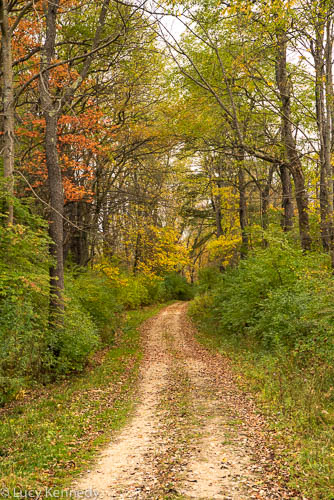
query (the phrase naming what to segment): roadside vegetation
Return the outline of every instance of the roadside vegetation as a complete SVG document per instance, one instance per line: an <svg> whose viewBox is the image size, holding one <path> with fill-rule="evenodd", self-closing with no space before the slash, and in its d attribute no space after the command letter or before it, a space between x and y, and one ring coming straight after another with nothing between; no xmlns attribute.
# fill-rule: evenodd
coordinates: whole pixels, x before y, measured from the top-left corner
<svg viewBox="0 0 334 500"><path fill-rule="evenodd" d="M105 349L92 358L89 364L82 373L26 394L22 400L15 401L0 410L0 458L1 476L0 485L6 497L13 498L21 491L44 491L48 488L60 489L66 487L80 471L86 468L100 447L110 441L111 434L119 429L125 422L131 412L135 398L134 392L142 353L139 327L142 322L159 311L162 306L152 306L139 311L132 311L125 314L123 325L112 348Z"/></svg>
<svg viewBox="0 0 334 500"><path fill-rule="evenodd" d="M168 273L164 276L148 275L143 273L131 274L124 268L104 259L91 268L83 268L69 263L65 275L66 292L64 300L64 312L61 322L54 320L50 322L49 307L49 272L50 258L48 254L49 238L45 229L45 223L38 217L31 214L27 206L17 202L15 206L17 222L14 226L0 226L0 406L14 399L18 400L24 398L26 391L59 380L83 370L95 352L114 346L116 331L123 327L125 311L177 299L190 298L191 290L185 279L176 272Z"/></svg>
<svg viewBox="0 0 334 500"><path fill-rule="evenodd" d="M0 0L0 381L0 409L4 417L35 394L77 381L99 357L107 361L118 345L118 332L125 329L127 313L172 300L188 300L198 293L190 311L202 331L208 334L234 361L271 416L285 448L293 480L312 497L332 498L334 443L334 284L334 5L333 0L278 0L180 1L152 3L69 0ZM9 434L4 434L4 449L0 454L0 468L12 454ZM20 426L20 416L14 416L12 437ZM31 450L28 430L21 445ZM18 456L13 475L17 474L21 464Z"/></svg>
<svg viewBox="0 0 334 500"><path fill-rule="evenodd" d="M334 454L334 280L330 269L328 255L317 252L305 254L287 237L267 234L270 247L252 253L237 266L219 274L214 267L201 270L198 288L200 293L190 307L190 313L202 333L198 336L202 342L217 349L232 360L237 378L244 388L253 391L275 432L278 453L291 475L291 485L304 492L310 498L331 498L334 486L333 474Z"/></svg>

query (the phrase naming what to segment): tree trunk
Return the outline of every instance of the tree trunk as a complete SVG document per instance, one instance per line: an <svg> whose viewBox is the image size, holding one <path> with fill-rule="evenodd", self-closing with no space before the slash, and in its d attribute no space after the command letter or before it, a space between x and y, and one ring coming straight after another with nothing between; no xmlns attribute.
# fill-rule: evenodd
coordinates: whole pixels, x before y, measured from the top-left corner
<svg viewBox="0 0 334 500"><path fill-rule="evenodd" d="M334 134L334 100L333 77L333 45L334 41L333 34L333 22L334 8L331 4L329 15L327 16L326 29L326 34L327 40L325 50L326 72L326 118L327 138L328 144L327 149L326 166L326 170L328 182L328 204L330 227L329 226L330 236L330 247L331 263L332 271L334 268L334 172L332 164L332 158Z"/></svg>
<svg viewBox="0 0 334 500"><path fill-rule="evenodd" d="M268 210L270 198L270 191L272 183L275 166L271 165L269 169L267 181L264 187L261 191L261 217L262 227L265 231L268 227L269 222L268 215Z"/></svg>
<svg viewBox="0 0 334 500"><path fill-rule="evenodd" d="M314 60L316 79L315 91L316 105L317 123L320 146L319 158L320 160L320 187L319 192L321 227L321 236L323 249L331 254L332 266L334 269L334 247L333 208L333 171L331 163L331 157L333 142L333 82L332 67L333 45L332 23L333 7L327 7L322 3L320 3L315 26L316 37L315 38L315 45L311 40L311 50Z"/></svg>
<svg viewBox="0 0 334 500"><path fill-rule="evenodd" d="M9 19L8 4L7 0L0 0L0 7L1 41L1 51L3 75L3 86L2 93L4 122L3 151L4 177L8 180L8 189L9 197L13 197L14 185L13 179L14 165L15 144L14 115L14 99L13 82L12 59L12 33L9 24ZM9 199L8 208L8 223L13 224L13 203Z"/></svg>
<svg viewBox="0 0 334 500"><path fill-rule="evenodd" d="M221 196L220 194L216 195L211 194L211 201L213 209L215 215L216 231L216 235L217 239L221 237L224 233L222 226L222 219L221 200ZM225 268L221 263L219 266L220 271L222 272L226 269ZM219 189L220 185L218 182L217 186Z"/></svg>
<svg viewBox="0 0 334 500"><path fill-rule="evenodd" d="M80 267L86 267L90 259L88 234L87 230L77 228L69 225L67 235L65 230L64 243L64 262L69 251L70 251L73 262ZM69 204L68 211L65 212L67 217L77 226L83 228L88 227L87 222L87 211L85 202L80 201ZM66 224L64 229L66 230Z"/></svg>
<svg viewBox="0 0 334 500"><path fill-rule="evenodd" d="M261 206L261 225L263 230L266 231L269 225L268 210L270 198L270 191L275 167L274 165L270 165L268 176L267 180L263 188L262 185L260 190ZM263 246L266 247L268 246L268 242L264 236L263 238Z"/></svg>
<svg viewBox="0 0 334 500"><path fill-rule="evenodd" d="M221 200L221 196L219 194L215 199L215 212L216 226L216 230L217 238L218 238L223 235L222 222Z"/></svg>
<svg viewBox="0 0 334 500"><path fill-rule="evenodd" d="M279 168L282 188L282 204L283 212L281 224L283 231L286 232L290 231L293 227L293 216L294 214L292 198L292 187L289 169L282 163Z"/></svg>
<svg viewBox="0 0 334 500"><path fill-rule="evenodd" d="M140 261L141 251L141 236L139 232L137 234L135 248L134 258L133 269L133 273L136 274L138 270L138 266Z"/></svg>
<svg viewBox="0 0 334 500"><path fill-rule="evenodd" d="M302 249L306 251L310 250L312 241L311 239L310 232L308 210L308 200L306 191L305 186L305 181L304 176L301 165L299 160L292 164L292 174L294 182L295 188L295 193L297 208L299 216L299 230L301 242Z"/></svg>
<svg viewBox="0 0 334 500"><path fill-rule="evenodd" d="M211 198L211 202L215 217L216 229L216 234L217 238L218 238L223 235L222 222L221 200L221 195L213 195L212 193ZM218 188L220 187L218 183Z"/></svg>
<svg viewBox="0 0 334 500"><path fill-rule="evenodd" d="M315 91L316 105L317 122L320 146L320 150L319 154L320 160L320 207L321 229L321 234L323 249L328 252L331 247L331 220L329 200L329 188L331 164L331 119L327 104L328 100L327 89L328 74L326 70L325 59L325 31L325 26L324 11L320 13L315 27L316 33L315 47L311 44L312 51L315 65L316 79Z"/></svg>
<svg viewBox="0 0 334 500"><path fill-rule="evenodd" d="M295 187L295 195L299 218L299 229L302 249L306 251L310 250L311 244L308 211L308 199L305 184L304 175L301 162L297 151L295 138L293 136L291 118L291 92L287 69L287 37L285 32L280 32L277 36L276 78L281 104L282 140L285 150L287 165L292 175Z"/></svg>
<svg viewBox="0 0 334 500"><path fill-rule="evenodd" d="M50 267L50 284L51 288L50 309L50 317L53 319L61 314L64 308L63 294L64 286L63 238L63 223L64 201L62 177L58 159L57 146L57 125L58 121L57 116L52 116L52 113L46 112L44 114L46 121L46 136L45 140L46 162L47 165L51 207L49 231L53 242L50 246L50 252L56 263Z"/></svg>
<svg viewBox="0 0 334 500"><path fill-rule="evenodd" d="M241 166L238 171L239 203L239 218L241 231L242 241L240 253L241 259L245 259L248 253L249 241L247 231L247 202L246 193L245 176L244 171Z"/></svg>
<svg viewBox="0 0 334 500"><path fill-rule="evenodd" d="M52 241L50 248L50 252L55 262L50 266L50 323L53 325L62 323L62 319L64 307L64 300L63 296L64 288L63 229L64 198L63 191L62 176L58 158L57 143L57 131L59 111L57 108L57 101L52 95L52 91L50 83L50 73L47 69L55 55L56 27L57 14L59 5L59 0L48 0L46 7L46 36L41 61L40 96L42 109L45 120L45 148L49 187L51 212L50 214L49 231Z"/></svg>

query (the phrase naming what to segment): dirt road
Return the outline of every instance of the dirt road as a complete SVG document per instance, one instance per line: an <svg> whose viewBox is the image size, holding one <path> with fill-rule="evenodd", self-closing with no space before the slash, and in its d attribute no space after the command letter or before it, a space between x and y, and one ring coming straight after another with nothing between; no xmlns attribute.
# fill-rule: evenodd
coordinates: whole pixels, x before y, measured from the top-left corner
<svg viewBox="0 0 334 500"><path fill-rule="evenodd" d="M145 323L142 329L145 346L145 354L138 391L138 402L134 416L120 434L114 439L97 460L96 466L75 484L77 490L93 490L99 498L138 499L260 499L303 498L283 488L276 479L277 471L273 455L267 444L266 429L261 417L255 413L251 400L241 393L237 388L227 361L218 354L212 354L198 344L194 337L194 330L186 315L186 304L177 303L166 308L158 315Z"/></svg>

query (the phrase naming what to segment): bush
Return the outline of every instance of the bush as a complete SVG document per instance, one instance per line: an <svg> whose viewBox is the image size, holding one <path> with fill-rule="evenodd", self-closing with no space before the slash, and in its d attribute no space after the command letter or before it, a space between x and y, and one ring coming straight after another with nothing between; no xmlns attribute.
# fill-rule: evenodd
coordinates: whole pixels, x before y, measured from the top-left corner
<svg viewBox="0 0 334 500"><path fill-rule="evenodd" d="M27 380L37 378L41 370L43 355L45 351L45 326L43 317L35 312L33 300L29 296L23 297L18 297L12 296L2 300L1 305L0 328L0 404L13 397L18 393Z"/></svg>
<svg viewBox="0 0 334 500"><path fill-rule="evenodd" d="M28 207L14 199L16 222L14 226L0 225L0 405L16 396L25 387L36 382L45 382L59 375L83 368L89 355L100 343L97 331L105 320L106 312L108 307L108 318L112 317L114 300L107 300L103 295L106 289L106 283L98 283L98 276L88 276L85 283L79 280L76 285L72 278L68 278L64 328L56 330L49 330L49 269L51 262L48 251L50 242L47 232L46 223L36 216L32 216ZM92 307L93 299L87 298L89 290L96 301L96 310ZM109 287L108 299L113 295ZM84 305L78 298L86 299Z"/></svg>
<svg viewBox="0 0 334 500"><path fill-rule="evenodd" d="M192 287L183 276L176 272L167 275L164 279L162 286L163 291L162 293L166 300L189 300L193 298L194 292Z"/></svg>
<svg viewBox="0 0 334 500"><path fill-rule="evenodd" d="M309 413L319 415L321 405L317 399L321 400L321 394L331 393L334 382L334 279L327 267L328 256L310 253L305 255L285 240L272 242L270 247L252 254L249 258L241 262L238 268L226 271L214 289L196 298L190 308L190 314L203 329L219 335L229 349L241 355L243 359L252 359L258 367L253 369L259 382L258 388L274 399L279 398L284 406L293 404L302 407L308 401ZM309 403L312 394L313 404Z"/></svg>
<svg viewBox="0 0 334 500"><path fill-rule="evenodd" d="M196 287L199 293L202 294L214 289L222 278L222 273L218 267L214 266L209 266L203 268L199 270L198 276L198 280L196 284Z"/></svg>
<svg viewBox="0 0 334 500"><path fill-rule="evenodd" d="M73 371L78 371L83 369L90 354L94 352L99 346L101 342L100 338L98 334L98 329L87 312L83 307L78 298L67 299L64 318L64 326L50 331L48 340L47 351L49 355L45 359L45 367L54 375L67 374Z"/></svg>
<svg viewBox="0 0 334 500"><path fill-rule="evenodd" d="M333 488L329 478L333 469L333 458L328 452L334 445L334 278L328 268L328 255L308 253L304 254L285 239L270 242L270 247L252 254L235 269L227 270L213 289L196 298L191 305L189 312L205 334L203 340L227 353L233 363L242 384L255 392L264 412L268 411L271 425L275 427L285 447L285 457L291 465L291 485L299 489L302 484L306 484L310 498L329 498Z"/></svg>
<svg viewBox="0 0 334 500"><path fill-rule="evenodd" d="M31 215L28 208L16 201L15 210L17 223L13 226L0 226L0 384L0 400L1 404L18 393L27 380L35 379L40 372L46 343L45 339L47 330L49 283L49 263L48 250L49 240L44 223L39 217Z"/></svg>
<svg viewBox="0 0 334 500"><path fill-rule="evenodd" d="M68 277L66 288L68 295L73 299L79 300L86 315L88 314L98 328L101 339L104 344L108 344L112 343L116 329L118 328L121 320L121 314L124 308L121 298L119 289L111 282L109 278L102 273L90 270L81 270L76 278Z"/></svg>
<svg viewBox="0 0 334 500"><path fill-rule="evenodd" d="M143 275L124 275L125 284L119 287L119 294L120 300L126 309L135 309L139 307L151 304L155 300L150 297L148 288L149 278Z"/></svg>
<svg viewBox="0 0 334 500"><path fill-rule="evenodd" d="M67 272L65 279L65 309L63 325L57 328L49 328L49 269L52 262L49 256L49 248L50 240L47 233L47 224L38 217L31 215L29 207L22 204L17 200L13 200L15 207L15 222L14 226L0 225L0 404L12 399L24 388L37 382L47 382L75 371L82 370L92 352L104 345L112 345L116 329L120 327L124 310L136 308L171 299L186 300L192 296L192 290L184 278L173 272L164 279L139 275L131 275L107 263L98 270L77 269ZM3 195L0 184L0 207Z"/></svg>
<svg viewBox="0 0 334 500"><path fill-rule="evenodd" d="M217 282L215 287L210 293L210 303L208 312L215 320L221 331L232 336L237 342L246 336L251 336L265 347L283 346L290 348L306 336L311 337L314 333L314 329L319 322L319 315L318 311L322 311L322 324L326 332L332 329L332 315L329 311L332 292L328 293L329 289L333 291L333 281L326 268L327 256L311 255L305 255L284 240L280 242L272 242L270 248L257 252L240 263L239 267L225 272ZM314 296L314 286L321 287L321 293ZM326 307L327 313L325 321L323 312Z"/></svg>

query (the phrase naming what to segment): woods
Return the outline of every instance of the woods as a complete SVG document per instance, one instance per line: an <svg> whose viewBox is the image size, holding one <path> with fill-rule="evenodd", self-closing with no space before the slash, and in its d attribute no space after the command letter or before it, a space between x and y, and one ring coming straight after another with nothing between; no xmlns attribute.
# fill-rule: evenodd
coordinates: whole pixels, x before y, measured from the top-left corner
<svg viewBox="0 0 334 500"><path fill-rule="evenodd" d="M262 0L136 2L115 0L0 0L1 50L0 269L0 405L24 398L26 392L85 370L96 353L113 346L127 311L171 300L193 300L190 309L193 318L207 334L218 332L224 347L258 366L254 381L262 379L266 400L298 421L300 433L314 431L320 442L333 420L333 342L334 194L333 171L334 131L334 7L331 0ZM328 456L321 458L329 476L319 487L323 495L333 487ZM308 424L292 408L308 406ZM312 475L318 463L310 451L309 465ZM300 393L290 391L293 379ZM278 376L280 384L268 381Z"/></svg>

